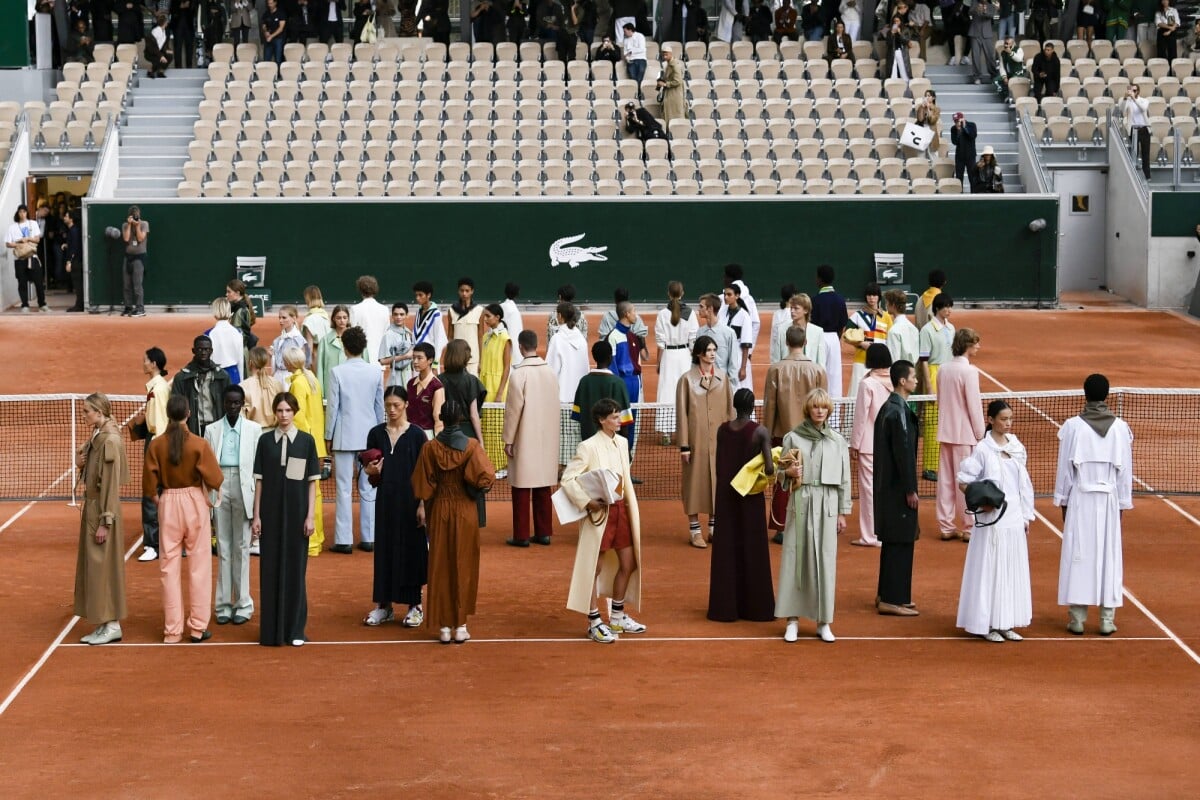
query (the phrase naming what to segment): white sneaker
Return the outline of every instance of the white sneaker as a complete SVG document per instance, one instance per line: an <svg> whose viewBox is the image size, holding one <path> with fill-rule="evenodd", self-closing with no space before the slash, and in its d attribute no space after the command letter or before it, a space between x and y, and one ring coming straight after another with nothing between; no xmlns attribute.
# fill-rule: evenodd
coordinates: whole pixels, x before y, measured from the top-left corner
<svg viewBox="0 0 1200 800"><path fill-rule="evenodd" d="M500 469L495 474L495 480L501 480L507 478L508 472L506 469Z"/></svg>
<svg viewBox="0 0 1200 800"><path fill-rule="evenodd" d="M818 625L817 632L818 636L825 642L831 643L836 641L836 639L830 628L829 624Z"/></svg>
<svg viewBox="0 0 1200 800"><path fill-rule="evenodd" d="M590 625L587 634L588 638L597 643L612 643L617 641L617 637L608 626L602 622Z"/></svg>
<svg viewBox="0 0 1200 800"><path fill-rule="evenodd" d="M101 624L95 628L95 630L90 633L84 635L80 638L80 642L86 644L92 644L94 639L98 636L103 633L106 626L106 624Z"/></svg>
<svg viewBox="0 0 1200 800"><path fill-rule="evenodd" d="M452 629L448 627L441 627L439 634L439 641L444 644L449 644L452 640Z"/></svg>
<svg viewBox="0 0 1200 800"><path fill-rule="evenodd" d="M1003 643L1005 638L998 631L992 630L983 637L986 641L994 643Z"/></svg>
<svg viewBox="0 0 1200 800"><path fill-rule="evenodd" d="M122 640L122 631L118 622L110 622L105 625L96 633L92 636L88 642L89 645L102 645Z"/></svg>
<svg viewBox="0 0 1200 800"><path fill-rule="evenodd" d="M260 556L260 544L259 539L253 539L251 542L248 553L253 556Z"/></svg>
<svg viewBox="0 0 1200 800"><path fill-rule="evenodd" d="M394 618L394 614L390 604L387 608L379 607L372 609L364 619L364 624L368 626L378 626L386 622L391 622Z"/></svg>
<svg viewBox="0 0 1200 800"><path fill-rule="evenodd" d="M155 548L147 546L139 556L138 559L139 562L147 562L155 560L159 557Z"/></svg>
<svg viewBox="0 0 1200 800"><path fill-rule="evenodd" d="M610 615L609 627L611 631L619 635L623 633L630 634L640 634L646 632L647 626L637 621L625 612L619 612Z"/></svg>
<svg viewBox="0 0 1200 800"><path fill-rule="evenodd" d="M1022 641L1023 637L1011 629L1000 631L1000 634L1007 640L1017 642Z"/></svg>
<svg viewBox="0 0 1200 800"><path fill-rule="evenodd" d="M402 620L402 626L408 628L416 628L421 626L424 620L423 609L419 604L411 607Z"/></svg>
<svg viewBox="0 0 1200 800"><path fill-rule="evenodd" d="M454 630L453 642L457 644L461 644L467 642L471 638L466 625L461 625Z"/></svg>
<svg viewBox="0 0 1200 800"><path fill-rule="evenodd" d="M790 643L795 643L798 639L798 620L788 620L785 630L784 641Z"/></svg>
<svg viewBox="0 0 1200 800"><path fill-rule="evenodd" d="M301 639L294 639L291 641L291 645L297 647L303 646L307 640Z"/></svg>

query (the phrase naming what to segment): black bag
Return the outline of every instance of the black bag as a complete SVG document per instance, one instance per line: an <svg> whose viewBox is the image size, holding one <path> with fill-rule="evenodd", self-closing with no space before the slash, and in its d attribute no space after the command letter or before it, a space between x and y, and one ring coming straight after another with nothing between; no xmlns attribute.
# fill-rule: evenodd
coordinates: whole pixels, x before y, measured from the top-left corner
<svg viewBox="0 0 1200 800"><path fill-rule="evenodd" d="M968 484L965 490L965 504L968 511L977 515L985 508L991 508L998 511L996 518L988 523L975 522L976 527L985 527L994 525L1003 517L1008 505L1004 493L996 483L988 478Z"/></svg>

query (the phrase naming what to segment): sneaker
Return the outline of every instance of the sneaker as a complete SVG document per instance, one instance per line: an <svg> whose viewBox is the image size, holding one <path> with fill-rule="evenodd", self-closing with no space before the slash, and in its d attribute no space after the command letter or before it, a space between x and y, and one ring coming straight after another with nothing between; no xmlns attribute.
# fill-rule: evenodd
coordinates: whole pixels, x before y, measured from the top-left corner
<svg viewBox="0 0 1200 800"><path fill-rule="evenodd" d="M495 480L501 480L507 478L508 472L506 469L500 469L495 474Z"/></svg>
<svg viewBox="0 0 1200 800"><path fill-rule="evenodd" d="M983 637L986 641L996 643L1002 643L1005 637L1002 636L1000 632L993 630Z"/></svg>
<svg viewBox="0 0 1200 800"><path fill-rule="evenodd" d="M111 622L103 626L98 632L93 635L87 643L90 645L101 645L121 641L122 637L122 630L119 623Z"/></svg>
<svg viewBox="0 0 1200 800"><path fill-rule="evenodd" d="M415 605L410 608L402 620L402 626L408 628L416 628L421 626L424 620L423 611L421 605Z"/></svg>
<svg viewBox="0 0 1200 800"><path fill-rule="evenodd" d="M452 629L448 627L441 627L439 634L439 641L443 644L450 644L452 640Z"/></svg>
<svg viewBox="0 0 1200 800"><path fill-rule="evenodd" d="M31 313L30 307L26 306L22 306L20 311L22 314L26 314Z"/></svg>
<svg viewBox="0 0 1200 800"><path fill-rule="evenodd" d="M393 609L389 606L385 608L377 607L371 610L366 616L363 621L366 626L378 626L386 622L394 621L394 614Z"/></svg>
<svg viewBox="0 0 1200 800"><path fill-rule="evenodd" d="M260 556L260 540L256 538L254 540L253 538L249 547L249 554L253 556Z"/></svg>
<svg viewBox="0 0 1200 800"><path fill-rule="evenodd" d="M618 638L609 627L602 622L589 626L587 634L588 638L595 642L604 644L616 642Z"/></svg>
<svg viewBox="0 0 1200 800"><path fill-rule="evenodd" d="M155 548L147 546L139 556L137 560L140 562L147 562L155 560L158 558L158 554Z"/></svg>
<svg viewBox="0 0 1200 800"><path fill-rule="evenodd" d="M93 639L104 631L106 624L98 625L95 630L88 634L86 634L80 638L80 642L86 644L92 644Z"/></svg>
<svg viewBox="0 0 1200 800"><path fill-rule="evenodd" d="M39 307L39 311L45 313L49 313L52 309L47 305L43 305Z"/></svg>
<svg viewBox="0 0 1200 800"><path fill-rule="evenodd" d="M463 644L470 640L470 635L465 624L457 627L454 631L453 640L454 644Z"/></svg>
<svg viewBox="0 0 1200 800"><path fill-rule="evenodd" d="M291 645L295 647L300 647L306 643L306 639L298 638L291 641Z"/></svg>
<svg viewBox="0 0 1200 800"><path fill-rule="evenodd" d="M122 310L121 315L123 317L127 317L132 315L133 311L132 307L126 307Z"/></svg>
<svg viewBox="0 0 1200 800"><path fill-rule="evenodd" d="M785 642L792 643L796 642L798 639L798 620L794 619L790 619L787 623L783 639Z"/></svg>
<svg viewBox="0 0 1200 800"><path fill-rule="evenodd" d="M836 641L835 637L830 628L830 624L820 624L817 629L817 634L824 642L831 643Z"/></svg>
<svg viewBox="0 0 1200 800"><path fill-rule="evenodd" d="M139 308L134 311L129 315L132 317L145 317L146 313L144 309Z"/></svg>
<svg viewBox="0 0 1200 800"><path fill-rule="evenodd" d="M647 628L644 624L638 622L627 613L622 612L611 615L609 626L612 632L619 634L623 633L632 634L640 634L646 632Z"/></svg>
<svg viewBox="0 0 1200 800"><path fill-rule="evenodd" d="M1011 641L1018 642L1023 640L1023 636L1010 629L999 632L1006 640Z"/></svg>

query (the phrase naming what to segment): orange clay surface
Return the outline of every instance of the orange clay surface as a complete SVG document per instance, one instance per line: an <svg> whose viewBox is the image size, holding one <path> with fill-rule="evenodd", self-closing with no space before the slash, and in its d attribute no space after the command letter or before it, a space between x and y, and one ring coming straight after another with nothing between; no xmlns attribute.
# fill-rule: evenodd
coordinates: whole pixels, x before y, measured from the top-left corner
<svg viewBox="0 0 1200 800"><path fill-rule="evenodd" d="M482 544L479 613L470 621L471 643L441 647L425 632L360 624L370 604L371 556L324 553L308 565L309 645L301 649L257 647L257 623L217 627L209 643L162 646L158 564L127 563L129 609L123 644L92 648L75 644L87 623L69 628L79 515L61 503L0 503L0 695L7 697L49 653L0 717L0 793L6 798L80 797L755 798L805 797L902 798L1026 797L1191 798L1200 779L1200 666L1180 645L1200 650L1200 606L1192 568L1200 526L1200 499L1139 496L1125 518L1126 587L1160 622L1126 601L1113 638L1096 637L1094 611L1085 637L1067 636L1056 596L1059 539L1042 519L1029 529L1035 617L1022 644L989 645L954 628L965 545L926 535L916 549L914 596L923 614L910 620L878 616L872 607L878 552L841 543L833 646L817 641L807 620L796 645L781 642L782 622L718 624L706 621L709 555L686 544L686 523L677 502L643 503L646 634L603 647L584 640L584 619L563 609L576 538L574 527L557 529L551 548L509 549L510 506L492 502ZM1105 371L1114 385L1185 386L1200 355L1195 325L1173 315L1141 312L963 311L953 317L984 336L978 366L1012 389L1075 388L1088 371ZM202 316L25 317L0 317L1 392L141 392L141 350L157 344L169 353L171 373L184 364L191 337L208 324ZM140 533L138 506L128 503L123 518L127 547ZM922 529L936 531L931 502L922 502ZM1037 508L1056 525L1059 511L1042 499ZM255 329L265 341L277 330L270 318ZM544 332L543 318L527 313L527 325ZM326 526L332 532L334 503L325 502Z"/></svg>

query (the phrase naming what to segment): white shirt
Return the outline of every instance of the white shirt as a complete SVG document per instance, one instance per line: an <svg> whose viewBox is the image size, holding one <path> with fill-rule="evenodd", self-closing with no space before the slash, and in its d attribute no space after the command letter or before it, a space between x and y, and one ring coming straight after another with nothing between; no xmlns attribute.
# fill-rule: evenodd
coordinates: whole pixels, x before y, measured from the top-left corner
<svg viewBox="0 0 1200 800"><path fill-rule="evenodd" d="M630 36L622 38L622 50L626 61L641 60L646 60L647 56L645 36L639 32L635 32Z"/></svg>
<svg viewBox="0 0 1200 800"><path fill-rule="evenodd" d="M165 29L159 25L155 25L151 30L151 35L154 39L160 51L166 46L167 36Z"/></svg>
<svg viewBox="0 0 1200 800"><path fill-rule="evenodd" d="M232 326L228 320L219 320L207 334L212 341L212 361L222 368L237 367L241 373L244 350L243 338L240 331Z"/></svg>
<svg viewBox="0 0 1200 800"><path fill-rule="evenodd" d="M904 359L915 365L919 358L919 332L914 324L905 315L901 315L893 320L892 326L888 331L886 343L894 361Z"/></svg>
<svg viewBox="0 0 1200 800"><path fill-rule="evenodd" d="M1155 22L1156 26L1165 25L1171 25L1180 26L1180 19L1178 11L1174 7L1169 7L1165 12L1161 9L1155 13Z"/></svg>
<svg viewBox="0 0 1200 800"><path fill-rule="evenodd" d="M367 347L363 354L365 360L378 353L384 335L390 326L390 309L373 297L368 297L350 307L350 325L361 327L366 335L367 339Z"/></svg>
<svg viewBox="0 0 1200 800"><path fill-rule="evenodd" d="M517 341L520 332L524 330L522 316L516 303L511 299L506 299L499 304L504 312L503 321L511 336L511 346L512 354L511 365L516 366L523 361Z"/></svg>

